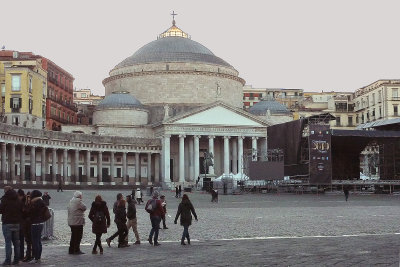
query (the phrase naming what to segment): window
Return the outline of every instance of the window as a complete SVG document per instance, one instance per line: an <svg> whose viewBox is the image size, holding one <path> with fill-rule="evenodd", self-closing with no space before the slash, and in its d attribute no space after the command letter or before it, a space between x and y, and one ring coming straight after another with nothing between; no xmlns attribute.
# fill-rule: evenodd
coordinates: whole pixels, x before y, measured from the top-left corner
<svg viewBox="0 0 400 267"><path fill-rule="evenodd" d="M46 95L46 82L43 82L43 88L42 86L43 92L43 96L45 99Z"/></svg>
<svg viewBox="0 0 400 267"><path fill-rule="evenodd" d="M394 116L398 116L398 105L393 105Z"/></svg>
<svg viewBox="0 0 400 267"><path fill-rule="evenodd" d="M379 110L379 118L383 117L382 116L382 108L380 105Z"/></svg>
<svg viewBox="0 0 400 267"><path fill-rule="evenodd" d="M33 77L29 76L29 93L32 93L32 78Z"/></svg>
<svg viewBox="0 0 400 267"><path fill-rule="evenodd" d="M392 98L394 99L398 99L398 89L397 88L393 88L392 91Z"/></svg>
<svg viewBox="0 0 400 267"><path fill-rule="evenodd" d="M357 125L359 122L359 118L360 117L356 116L356 121Z"/></svg>
<svg viewBox="0 0 400 267"><path fill-rule="evenodd" d="M103 159L104 162L108 162L109 161L109 157L108 156L104 156Z"/></svg>
<svg viewBox="0 0 400 267"><path fill-rule="evenodd" d="M336 126L340 126L341 124L341 122L340 117L336 117Z"/></svg>
<svg viewBox="0 0 400 267"><path fill-rule="evenodd" d="M382 96L381 91L378 91L378 102L381 102L382 100Z"/></svg>
<svg viewBox="0 0 400 267"><path fill-rule="evenodd" d="M372 103L374 106L375 102L375 93L373 93L372 96Z"/></svg>
<svg viewBox="0 0 400 267"><path fill-rule="evenodd" d="M86 93L82 93L81 96L81 98L86 98Z"/></svg>
<svg viewBox="0 0 400 267"><path fill-rule="evenodd" d="M12 91L20 91L21 87L21 75L19 74L17 75L13 74L12 77Z"/></svg>
<svg viewBox="0 0 400 267"><path fill-rule="evenodd" d="M117 176L118 178L122 177L122 175L121 168L117 168Z"/></svg>
<svg viewBox="0 0 400 267"><path fill-rule="evenodd" d="M118 157L116 158L117 162L121 162L122 161L121 157Z"/></svg>
<svg viewBox="0 0 400 267"><path fill-rule="evenodd" d="M19 116L12 116L12 124L18 126L19 124Z"/></svg>
<svg viewBox="0 0 400 267"><path fill-rule="evenodd" d="M90 177L94 177L95 176L94 173L94 167L90 167Z"/></svg>
<svg viewBox="0 0 400 267"><path fill-rule="evenodd" d="M90 158L90 162L91 160L93 163L94 159L94 156L91 156Z"/></svg>
<svg viewBox="0 0 400 267"><path fill-rule="evenodd" d="M10 108L13 109L13 112L19 112L19 109L22 105L22 99L18 97L14 97L10 98Z"/></svg>
<svg viewBox="0 0 400 267"><path fill-rule="evenodd" d="M6 90L5 85L3 82L1 85L1 90L2 96L5 96L5 88Z"/></svg>
<svg viewBox="0 0 400 267"><path fill-rule="evenodd" d="M29 99L29 113L32 114L33 107L33 103L32 99Z"/></svg>
<svg viewBox="0 0 400 267"><path fill-rule="evenodd" d="M353 117L352 116L348 116L348 125L351 126L353 125Z"/></svg>

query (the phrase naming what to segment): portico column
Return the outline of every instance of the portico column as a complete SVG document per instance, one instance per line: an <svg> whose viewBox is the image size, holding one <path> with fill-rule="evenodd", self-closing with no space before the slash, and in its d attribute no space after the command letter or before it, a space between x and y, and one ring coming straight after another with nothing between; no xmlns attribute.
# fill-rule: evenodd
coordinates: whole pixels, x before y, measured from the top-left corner
<svg viewBox="0 0 400 267"><path fill-rule="evenodd" d="M31 181L36 181L36 160L35 147L33 146L31 146L30 157L30 175Z"/></svg>
<svg viewBox="0 0 400 267"><path fill-rule="evenodd" d="M103 179L102 174L102 152L100 151L98 152L97 165L97 172L98 182L102 182Z"/></svg>
<svg viewBox="0 0 400 267"><path fill-rule="evenodd" d="M11 180L15 180L15 144L10 144L10 170Z"/></svg>
<svg viewBox="0 0 400 267"><path fill-rule="evenodd" d="M86 175L86 182L90 181L91 176L90 173L90 164L91 154L90 150L87 150L86 153L85 169Z"/></svg>
<svg viewBox="0 0 400 267"><path fill-rule="evenodd" d="M200 173L199 166L199 140L200 136L196 135L194 137L194 175L196 180Z"/></svg>
<svg viewBox="0 0 400 267"><path fill-rule="evenodd" d="M236 140L233 140L232 145L232 170L233 174L237 174L238 173L238 169L237 162L238 164L237 157L238 157L237 144Z"/></svg>
<svg viewBox="0 0 400 267"><path fill-rule="evenodd" d="M154 170L155 168L154 177L154 183L159 183L160 173L160 154L155 154L155 163Z"/></svg>
<svg viewBox="0 0 400 267"><path fill-rule="evenodd" d="M188 137L189 145L189 171L190 181L194 181L198 178L194 176L194 142L193 137L189 138Z"/></svg>
<svg viewBox="0 0 400 267"><path fill-rule="evenodd" d="M123 152L122 163L123 163L122 174L122 182L128 182L127 179L127 152Z"/></svg>
<svg viewBox="0 0 400 267"><path fill-rule="evenodd" d="M151 162L152 159L150 151L148 154L147 152L147 161L148 165L147 170L148 168L147 173L148 182L154 182L151 179L152 169L151 171L152 167Z"/></svg>
<svg viewBox="0 0 400 267"><path fill-rule="evenodd" d="M68 162L68 151L69 150L65 149L63 151L63 176L64 182L68 181L68 164L67 166Z"/></svg>
<svg viewBox="0 0 400 267"><path fill-rule="evenodd" d="M6 165L6 143L2 143L1 146L1 178L4 180L6 180L6 174L7 170Z"/></svg>
<svg viewBox="0 0 400 267"><path fill-rule="evenodd" d="M230 137L228 136L224 136L224 174L229 175L229 155L229 141Z"/></svg>
<svg viewBox="0 0 400 267"><path fill-rule="evenodd" d="M80 181L79 178L79 150L75 150L74 153L74 170L75 182Z"/></svg>
<svg viewBox="0 0 400 267"><path fill-rule="evenodd" d="M21 181L25 180L25 145L21 145L20 150L20 179Z"/></svg>
<svg viewBox="0 0 400 267"><path fill-rule="evenodd" d="M252 137L252 161L257 161L257 141L258 137Z"/></svg>
<svg viewBox="0 0 400 267"><path fill-rule="evenodd" d="M164 138L164 176L164 182L169 182L171 181L170 176L170 137L172 136L168 135L165 135Z"/></svg>
<svg viewBox="0 0 400 267"><path fill-rule="evenodd" d="M137 152L135 154L135 174L136 182L141 182L140 171L141 173L140 162L140 154L141 153Z"/></svg>
<svg viewBox="0 0 400 267"><path fill-rule="evenodd" d="M209 154L212 154L213 158L213 163L214 161L214 156L215 158L214 151L214 140L215 136L209 136ZM208 173L212 175L214 174L214 166L209 166L209 168Z"/></svg>
<svg viewBox="0 0 400 267"><path fill-rule="evenodd" d="M184 174L185 176L184 161L184 141L185 135L179 135L179 181L180 183L184 183L185 179Z"/></svg>
<svg viewBox="0 0 400 267"><path fill-rule="evenodd" d="M56 181L57 173L57 150L58 149L54 148L52 150L52 181L54 182Z"/></svg>
<svg viewBox="0 0 400 267"><path fill-rule="evenodd" d="M238 172L241 173L243 172L243 141L244 137L242 136L238 136Z"/></svg>
<svg viewBox="0 0 400 267"><path fill-rule="evenodd" d="M110 152L110 176L111 182L114 182L115 176L115 154L114 152Z"/></svg>
<svg viewBox="0 0 400 267"><path fill-rule="evenodd" d="M46 175L46 151L44 147L42 147L41 152L41 177L42 181L45 181Z"/></svg>

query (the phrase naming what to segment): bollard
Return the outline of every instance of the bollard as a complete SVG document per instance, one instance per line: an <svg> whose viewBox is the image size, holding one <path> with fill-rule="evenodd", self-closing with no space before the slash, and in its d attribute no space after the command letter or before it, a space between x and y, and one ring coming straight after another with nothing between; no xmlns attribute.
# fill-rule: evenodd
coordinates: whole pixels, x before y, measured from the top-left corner
<svg viewBox="0 0 400 267"><path fill-rule="evenodd" d="M53 237L54 227L54 210L50 208L49 207L49 211L51 215L51 218L45 222L44 223L43 229L41 234L41 238L44 239L48 239L51 237Z"/></svg>

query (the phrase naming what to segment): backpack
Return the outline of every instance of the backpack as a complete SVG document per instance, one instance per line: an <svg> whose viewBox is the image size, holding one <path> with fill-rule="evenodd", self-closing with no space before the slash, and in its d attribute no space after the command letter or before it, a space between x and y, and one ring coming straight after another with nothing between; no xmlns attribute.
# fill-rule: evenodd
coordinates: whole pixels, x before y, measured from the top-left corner
<svg viewBox="0 0 400 267"><path fill-rule="evenodd" d="M157 202L156 199L153 199L148 201L146 206L145 209L147 212L151 214L152 213L156 210L157 206Z"/></svg>
<svg viewBox="0 0 400 267"><path fill-rule="evenodd" d="M103 211L96 211L93 222L100 224L101 223L105 222L105 215Z"/></svg>

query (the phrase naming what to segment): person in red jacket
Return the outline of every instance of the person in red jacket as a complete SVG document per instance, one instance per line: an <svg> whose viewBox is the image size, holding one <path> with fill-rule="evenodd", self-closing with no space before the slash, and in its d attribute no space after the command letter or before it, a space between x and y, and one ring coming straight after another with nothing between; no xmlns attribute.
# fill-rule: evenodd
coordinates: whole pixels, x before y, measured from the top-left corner
<svg viewBox="0 0 400 267"><path fill-rule="evenodd" d="M158 199L159 195L159 191L155 191L154 190L152 199L148 200L145 207L146 211L150 213L150 218L152 226L152 228L150 232L148 241L152 246L153 244L153 234L154 236L154 246L159 246L158 240L159 228L161 220L161 219L164 215L164 210L162 206L162 202Z"/></svg>

